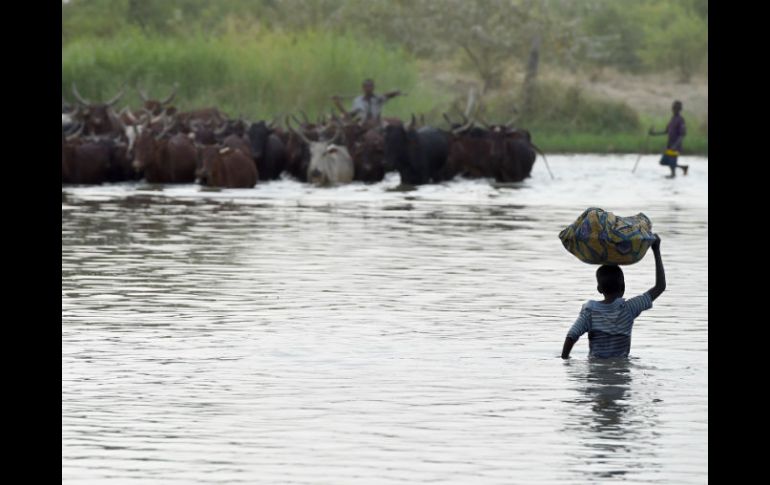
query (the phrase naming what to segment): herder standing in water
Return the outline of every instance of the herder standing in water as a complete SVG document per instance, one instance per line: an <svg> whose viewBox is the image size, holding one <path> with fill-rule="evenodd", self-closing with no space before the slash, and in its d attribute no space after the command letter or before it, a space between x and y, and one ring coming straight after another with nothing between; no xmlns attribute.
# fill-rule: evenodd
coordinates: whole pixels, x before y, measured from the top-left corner
<svg viewBox="0 0 770 485"><path fill-rule="evenodd" d="M332 99L336 106L344 115L352 117L359 114L365 122L379 121L382 111L382 107L388 100L401 94L398 90L379 95L374 94L374 82L371 78L363 81L362 87L364 94L357 97L353 100L351 111L346 112L342 105L340 96L333 96Z"/></svg>
<svg viewBox="0 0 770 485"><path fill-rule="evenodd" d="M660 161L660 165L668 165L671 170L670 178L676 177L676 167L682 168L684 175L687 175L689 165L680 165L676 162L682 149L682 141L686 134L685 120L680 114L682 107L681 101L675 100L672 106L673 115L666 128L665 131L655 132L651 126L649 131L649 135L654 136L668 134L668 141L666 149Z"/></svg>

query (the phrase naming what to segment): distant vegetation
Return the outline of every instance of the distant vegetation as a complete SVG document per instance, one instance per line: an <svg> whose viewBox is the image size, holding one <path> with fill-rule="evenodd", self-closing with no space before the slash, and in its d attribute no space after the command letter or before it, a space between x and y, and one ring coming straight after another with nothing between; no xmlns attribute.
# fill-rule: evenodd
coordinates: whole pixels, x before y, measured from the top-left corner
<svg viewBox="0 0 770 485"><path fill-rule="evenodd" d="M144 35L139 32L123 31L118 35L94 42L86 38L70 41L62 50L62 93L68 97L74 80L81 94L92 93L95 97L105 99L114 95L125 81L130 86L140 86L156 97L165 96L176 81L180 83L176 104L182 109L213 104L230 115L268 118L302 109L312 115L330 111L329 97L333 94L358 94L360 80L369 76L374 77L381 86L397 86L410 94L387 106L390 113L407 117L412 112L427 112L444 101L438 93L420 92L416 85L419 73L416 63L403 49L391 49L377 41L361 41L350 36L310 31L291 33L269 31L255 37L233 32L212 38L197 34L186 36L172 36ZM127 102L137 106L141 101L134 90L129 90Z"/></svg>
<svg viewBox="0 0 770 485"><path fill-rule="evenodd" d="M144 87L152 96L166 96L174 82L181 84L176 103L181 108L216 105L231 115L267 118L303 109L312 116L332 109L328 96L358 94L361 79L373 76L380 90L399 89L409 94L389 103L386 114L403 117L423 113L430 122L441 122L442 111L464 109L469 83L475 84L479 95L478 114L496 122L515 118L518 124L529 128L545 149L566 146L574 139L575 150L610 151L607 147L632 145L631 140L642 140L648 126L636 111L622 101L596 99L568 83L544 82L538 74L551 66L580 73L608 67L627 73L676 72L681 83L707 72L708 0L408 0L139 0L71 0L62 4L62 95L71 100L70 84L76 80L81 93L88 98L109 98L124 84ZM688 119L687 149L707 152L707 120ZM134 90L121 103L139 104ZM431 81L440 76L459 79L454 83ZM630 141L613 144L611 139Z"/></svg>

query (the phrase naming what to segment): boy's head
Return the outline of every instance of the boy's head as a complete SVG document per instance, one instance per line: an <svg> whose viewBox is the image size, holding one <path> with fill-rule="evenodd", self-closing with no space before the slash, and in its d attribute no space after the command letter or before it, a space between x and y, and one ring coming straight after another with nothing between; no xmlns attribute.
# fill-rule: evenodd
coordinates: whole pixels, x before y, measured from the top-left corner
<svg viewBox="0 0 770 485"><path fill-rule="evenodd" d="M672 105L672 110L674 114L677 114L682 111L683 105L682 107L682 102L678 100L675 100Z"/></svg>
<svg viewBox="0 0 770 485"><path fill-rule="evenodd" d="M597 288L599 292L605 295L622 296L625 290L624 277L623 273L620 267L615 265L603 265L598 268L596 275L598 284Z"/></svg>

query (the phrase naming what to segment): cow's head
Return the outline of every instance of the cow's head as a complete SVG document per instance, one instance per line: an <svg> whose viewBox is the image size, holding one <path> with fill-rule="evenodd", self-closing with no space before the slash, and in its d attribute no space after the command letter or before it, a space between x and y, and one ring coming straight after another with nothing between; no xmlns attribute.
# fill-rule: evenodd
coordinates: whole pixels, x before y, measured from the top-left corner
<svg viewBox="0 0 770 485"><path fill-rule="evenodd" d="M234 151L229 147L225 147L214 145L208 145L200 148L200 155L197 164L195 173L196 177L196 182L203 185L208 185L214 183L220 178L221 162L222 157L229 154Z"/></svg>
<svg viewBox="0 0 770 485"><path fill-rule="evenodd" d="M179 85L175 83L169 96L163 100L150 99L145 91L137 87L137 90L144 103L143 107L150 112L153 116L157 116L165 112L168 114L169 109L176 113L176 108L167 105L171 103L175 96Z"/></svg>
<svg viewBox="0 0 770 485"><path fill-rule="evenodd" d="M173 125L167 124L160 133L156 133L151 129L149 121L136 127L136 136L133 145L133 149L134 159L132 164L135 170L140 171L144 170L148 166L154 164L156 160L158 145L170 131Z"/></svg>
<svg viewBox="0 0 770 485"><path fill-rule="evenodd" d="M331 139L318 141L311 141L305 137L304 140L309 146L310 158L307 174L308 182L321 186L331 185L340 181L335 179L339 168L337 165L342 164L352 164L349 153L345 147L337 144L341 138L342 134L341 130L337 129L336 133Z"/></svg>
<svg viewBox="0 0 770 485"><path fill-rule="evenodd" d="M248 129L248 136L252 150L252 154L255 159L260 158L264 155L268 140L268 138L275 130L276 119L269 123L269 124L264 121L259 121L250 125Z"/></svg>
<svg viewBox="0 0 770 485"><path fill-rule="evenodd" d="M85 99L78 91L75 82L73 81L72 88L73 94L79 104L77 113L77 117L85 123L87 132L95 134L104 134L109 133L119 127L114 126L113 121L116 117L112 111L112 107L123 95L125 91L125 85L116 96L104 103L93 103Z"/></svg>

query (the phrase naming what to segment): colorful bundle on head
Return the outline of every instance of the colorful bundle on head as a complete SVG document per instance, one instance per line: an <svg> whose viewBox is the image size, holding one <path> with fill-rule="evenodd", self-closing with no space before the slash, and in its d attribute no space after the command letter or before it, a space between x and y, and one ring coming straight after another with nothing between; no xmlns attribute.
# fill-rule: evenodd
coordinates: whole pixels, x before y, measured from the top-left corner
<svg viewBox="0 0 770 485"><path fill-rule="evenodd" d="M641 260L655 240L655 236L652 232L652 224L648 217L642 213L629 217L620 217L598 208L589 208L584 211L577 220L560 232L559 236L565 248L583 262L591 264L611 264L624 265L633 264Z"/></svg>

